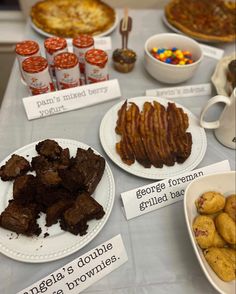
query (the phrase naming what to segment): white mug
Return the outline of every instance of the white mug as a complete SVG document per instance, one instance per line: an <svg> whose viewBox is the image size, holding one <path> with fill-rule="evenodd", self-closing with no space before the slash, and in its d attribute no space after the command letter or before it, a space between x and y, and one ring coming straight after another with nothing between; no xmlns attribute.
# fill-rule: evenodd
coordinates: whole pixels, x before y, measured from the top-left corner
<svg viewBox="0 0 236 294"><path fill-rule="evenodd" d="M230 148L235 149L236 149L236 125L235 127L236 121L235 117L236 109L236 89L235 87L230 97L231 98L220 95L218 95L210 99L202 111L200 118L200 125L204 128L211 129L215 129L215 135L218 140L224 145ZM208 122L204 121L204 117L209 108L213 105L220 102L222 102L226 104L220 116L219 120L212 122Z"/></svg>

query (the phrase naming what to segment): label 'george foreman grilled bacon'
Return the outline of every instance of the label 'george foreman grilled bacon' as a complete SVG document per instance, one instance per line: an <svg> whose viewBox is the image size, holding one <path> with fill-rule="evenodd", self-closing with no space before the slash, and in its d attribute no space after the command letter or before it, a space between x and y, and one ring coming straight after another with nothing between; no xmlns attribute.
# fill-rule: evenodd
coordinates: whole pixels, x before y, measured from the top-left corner
<svg viewBox="0 0 236 294"><path fill-rule="evenodd" d="M180 108L176 107L175 103L168 103L167 109L155 100L153 104L149 102L144 103L142 111L140 113L138 106L134 103L127 104L126 100L118 112L118 118L116 128L116 133L122 136L120 142L116 143L116 149L123 162L129 165L133 164L135 159L142 165L147 168L152 165L158 168L162 168L163 165L172 166L177 162L182 163L188 158L191 153L192 141L191 133L186 132L189 125L187 114Z"/></svg>

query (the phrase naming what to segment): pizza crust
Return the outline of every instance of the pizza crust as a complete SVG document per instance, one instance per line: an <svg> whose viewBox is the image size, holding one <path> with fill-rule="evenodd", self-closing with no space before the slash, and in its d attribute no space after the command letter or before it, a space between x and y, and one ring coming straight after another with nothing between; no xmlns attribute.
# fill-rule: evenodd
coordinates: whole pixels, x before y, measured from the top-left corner
<svg viewBox="0 0 236 294"><path fill-rule="evenodd" d="M236 32L236 26L235 24L235 29L233 33L231 34L226 34L222 33L221 35L205 34L199 31L194 30L188 27L180 22L180 19L175 19L177 18L173 15L172 11L176 10L177 7L181 7L181 1L179 0L172 0L172 1L168 3L165 7L165 15L169 23L187 35L191 37L201 39L206 41L225 42L231 42L235 41L236 37L235 30ZM231 14L234 9L231 6L225 5L225 11L229 10L228 11L228 16L226 13L225 17L227 18L232 15ZM194 21L193 15L189 15L189 22ZM195 0L188 0L188 3L193 2L191 3L198 2ZM206 5L210 6L213 1L208 1ZM209 6L208 9L206 6L206 11L209 11ZM219 23L220 22L224 21L221 19L219 19ZM210 16L209 14L208 21L209 21ZM215 25L217 26L217 24L215 21ZM201 0L197 1L201 2ZM235 22L235 20L231 22ZM236 15L233 16L236 17Z"/></svg>

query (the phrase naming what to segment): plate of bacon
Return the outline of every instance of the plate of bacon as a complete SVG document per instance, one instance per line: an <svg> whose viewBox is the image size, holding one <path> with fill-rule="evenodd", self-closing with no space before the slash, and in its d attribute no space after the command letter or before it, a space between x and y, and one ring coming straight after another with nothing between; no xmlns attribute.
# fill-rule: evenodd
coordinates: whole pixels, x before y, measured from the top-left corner
<svg viewBox="0 0 236 294"><path fill-rule="evenodd" d="M163 98L145 97L132 98L121 102L115 105L105 114L100 125L100 140L103 147L108 156L121 168L130 173L140 177L157 180L176 176L194 169L202 160L206 151L207 143L205 130L199 126L198 119L187 109L181 105L169 100Z"/></svg>

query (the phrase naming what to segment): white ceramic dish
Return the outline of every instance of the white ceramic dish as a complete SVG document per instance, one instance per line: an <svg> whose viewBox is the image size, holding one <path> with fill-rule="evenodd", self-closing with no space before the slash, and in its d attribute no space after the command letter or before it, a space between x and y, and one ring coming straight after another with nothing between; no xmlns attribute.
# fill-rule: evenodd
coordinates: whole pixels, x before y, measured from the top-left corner
<svg viewBox="0 0 236 294"><path fill-rule="evenodd" d="M93 197L104 207L105 215L101 220L93 220L88 222L89 227L85 236L76 236L68 232L61 230L59 224L55 224L49 228L45 227L45 215L43 214L38 221L39 224L42 229L42 233L37 237L29 237L23 236L2 228L0 228L0 252L13 259L25 262L36 263L46 262L59 259L69 255L77 251L93 240L102 229L109 217L113 206L115 191L115 186L113 176L109 166L106 162L104 174L93 195ZM12 182L4 182L0 180L1 199L0 204L0 213L5 209L8 204L8 200L12 198ZM65 139L53 139L56 141L64 148L68 147L70 151L70 156L75 156L78 147L88 149L88 145L73 140ZM13 153L23 156L30 161L32 157L37 155L35 149L35 145L39 142L35 142L18 149ZM0 163L0 167L11 157L12 153ZM49 233L48 237L44 238L45 233ZM99 153L94 150L95 153Z"/></svg>
<svg viewBox="0 0 236 294"><path fill-rule="evenodd" d="M182 164L176 164L172 167L164 166L161 168L156 168L152 166L151 168L145 168L137 162L129 166L127 164L123 163L120 157L117 153L115 149L115 144L120 140L120 136L115 133L116 122L118 109L119 110L124 102L125 101L121 101L110 109L105 115L102 120L100 127L100 140L103 147L108 156L121 168L126 171L137 176L150 179L162 179L172 177L194 169L201 161L203 158L206 150L207 144L205 130L199 126L198 119L187 109L181 105L176 103L177 107L182 107L184 111L188 114L189 118L189 126L188 131L192 133L193 142L191 154L187 160ZM151 102L155 100L161 103L162 105L167 106L168 102L174 102L163 98L158 98L143 96L145 97L139 97L128 99L128 102L134 101L141 109L145 101Z"/></svg>
<svg viewBox="0 0 236 294"><path fill-rule="evenodd" d="M108 35L114 31L118 24L118 17L116 11L115 12L115 20L112 26L107 30L102 33L95 35L95 37L101 37L106 36ZM36 26L30 18L30 24L33 29L38 33L41 35L43 35L45 37L52 37L56 35L53 35L44 31ZM72 38L68 38L68 40L70 39Z"/></svg>
<svg viewBox="0 0 236 294"><path fill-rule="evenodd" d="M227 82L227 76L226 78L228 65L232 60L236 59L236 52L233 53L224 57L219 61L211 78L211 80L216 89L218 95L229 96L232 94L230 92L229 85Z"/></svg>
<svg viewBox="0 0 236 294"><path fill-rule="evenodd" d="M193 247L198 260L202 269L209 281L212 285L219 293L226 294L235 294L235 289L236 285L235 281L229 282L225 282L220 279L214 272L208 264L203 255L202 250L196 243L194 234L192 228L194 218L198 215L195 204L195 200L205 192L210 191L218 191L226 196L236 193L236 174L235 170L230 172L218 173L204 176L195 180L189 184L185 191L184 200L184 208L185 218L188 230Z"/></svg>
<svg viewBox="0 0 236 294"><path fill-rule="evenodd" d="M144 50L144 65L148 73L155 79L164 83L174 84L186 81L192 77L196 71L203 58L203 54L202 50L200 46L197 42L190 38L183 35L166 33L151 36L145 43ZM153 57L150 52L154 47L161 48L170 48L175 47L183 51L191 51L194 62L192 64L180 65L176 65L170 64L160 61Z"/></svg>

